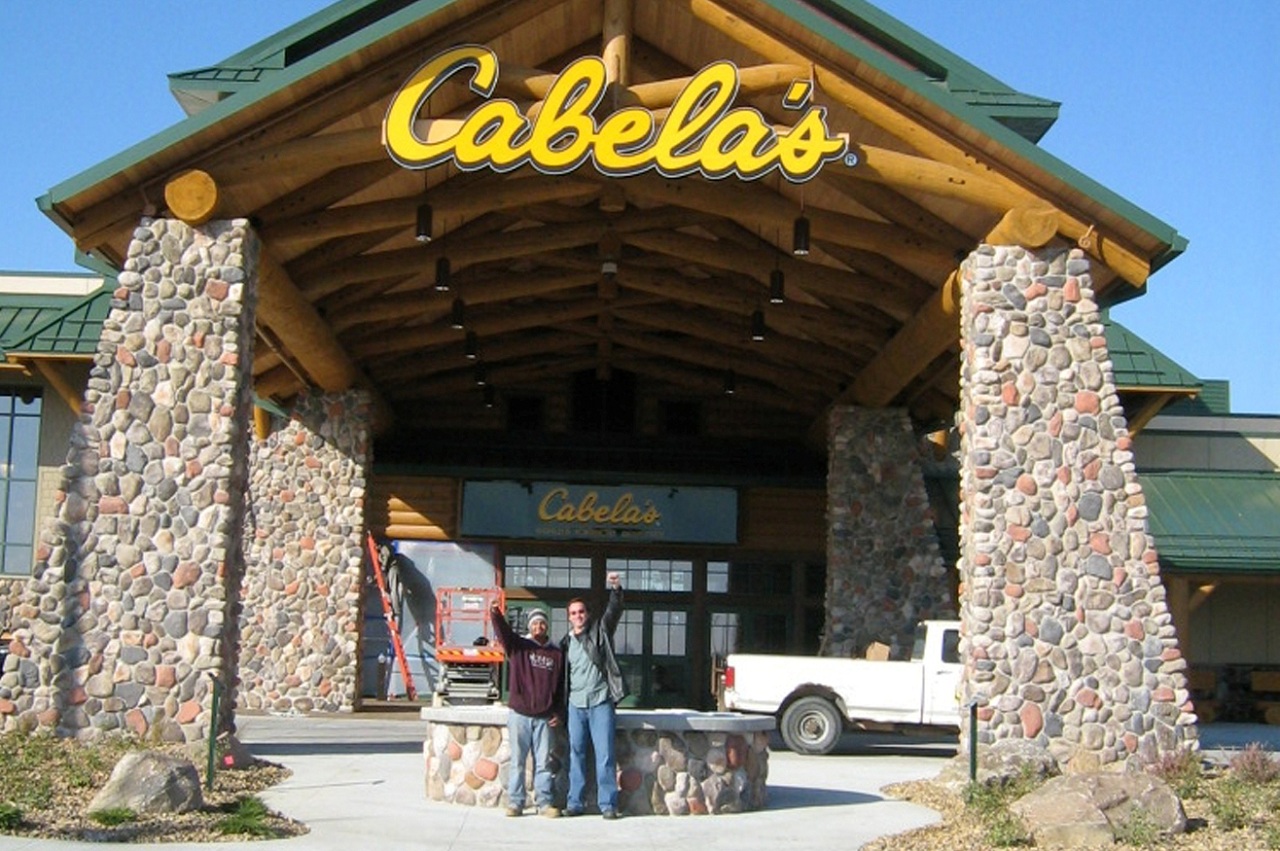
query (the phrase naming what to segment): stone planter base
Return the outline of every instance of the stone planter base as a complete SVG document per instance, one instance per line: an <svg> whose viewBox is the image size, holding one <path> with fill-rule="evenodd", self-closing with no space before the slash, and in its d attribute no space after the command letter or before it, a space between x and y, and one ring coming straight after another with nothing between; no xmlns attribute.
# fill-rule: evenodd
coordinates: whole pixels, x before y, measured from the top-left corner
<svg viewBox="0 0 1280 851"><path fill-rule="evenodd" d="M767 803L768 733L775 726L773 717L671 710L653 711L618 710L615 744L619 791L619 810L629 815L725 814L762 809ZM431 707L420 710L428 728L424 748L427 797L432 800L472 806L505 807L511 762L506 706L484 707ZM562 806L567 780L567 767L557 776L558 804ZM527 788L532 789L532 766L527 766ZM562 742L553 750L562 755L567 751Z"/></svg>

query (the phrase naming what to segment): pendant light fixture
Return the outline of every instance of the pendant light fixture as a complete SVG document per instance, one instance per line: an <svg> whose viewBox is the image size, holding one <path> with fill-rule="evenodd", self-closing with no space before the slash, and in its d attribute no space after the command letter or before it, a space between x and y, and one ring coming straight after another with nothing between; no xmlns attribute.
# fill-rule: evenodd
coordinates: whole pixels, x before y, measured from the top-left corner
<svg viewBox="0 0 1280 851"><path fill-rule="evenodd" d="M751 323L750 327L751 339L754 342L762 342L765 338L765 321L763 309L756 309L751 316Z"/></svg>
<svg viewBox="0 0 1280 851"><path fill-rule="evenodd" d="M775 267L770 274L769 303L776 305L785 303L785 283L784 274L780 268Z"/></svg>
<svg viewBox="0 0 1280 851"><path fill-rule="evenodd" d="M476 360L478 357L478 339L476 333L472 331L467 331L465 338L464 349L465 357L469 360Z"/></svg>
<svg viewBox="0 0 1280 851"><path fill-rule="evenodd" d="M436 276L434 284L434 289L438 292L446 292L450 290L451 282L451 265L449 259L444 256L440 256L436 261Z"/></svg>
<svg viewBox="0 0 1280 851"><path fill-rule="evenodd" d="M803 213L802 209L801 215L795 219L793 227L793 254L797 256L807 256L810 252L810 221Z"/></svg>
<svg viewBox="0 0 1280 851"><path fill-rule="evenodd" d="M484 387L488 386L487 369L483 363L477 363L474 370L474 379L477 386Z"/></svg>
<svg viewBox="0 0 1280 851"><path fill-rule="evenodd" d="M450 325L454 330L462 330L465 325L465 304L461 297L454 299L452 303Z"/></svg>
<svg viewBox="0 0 1280 851"><path fill-rule="evenodd" d="M723 384L723 391L725 395L730 396L734 395L736 391L736 376L734 370L727 370L724 375Z"/></svg>
<svg viewBox="0 0 1280 851"><path fill-rule="evenodd" d="M496 396L496 392L493 386L486 384L483 389L483 402L485 408L490 409L494 407Z"/></svg>
<svg viewBox="0 0 1280 851"><path fill-rule="evenodd" d="M423 243L429 243L432 238L433 214L431 205L427 203L423 203L417 207L415 237L418 242Z"/></svg>

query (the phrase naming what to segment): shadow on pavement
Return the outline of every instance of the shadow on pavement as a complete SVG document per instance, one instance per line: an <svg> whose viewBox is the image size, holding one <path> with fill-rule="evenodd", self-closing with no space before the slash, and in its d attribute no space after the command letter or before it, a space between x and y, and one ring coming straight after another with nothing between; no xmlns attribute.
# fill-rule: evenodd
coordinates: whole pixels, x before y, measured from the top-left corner
<svg viewBox="0 0 1280 851"><path fill-rule="evenodd" d="M395 742L345 742L323 741L285 741L281 742L249 742L245 745L256 757L278 757L312 755L404 754L422 753L422 743L413 741Z"/></svg>
<svg viewBox="0 0 1280 851"><path fill-rule="evenodd" d="M768 788L767 810L805 809L819 807L843 806L878 802L884 800L882 796L846 791L770 784Z"/></svg>

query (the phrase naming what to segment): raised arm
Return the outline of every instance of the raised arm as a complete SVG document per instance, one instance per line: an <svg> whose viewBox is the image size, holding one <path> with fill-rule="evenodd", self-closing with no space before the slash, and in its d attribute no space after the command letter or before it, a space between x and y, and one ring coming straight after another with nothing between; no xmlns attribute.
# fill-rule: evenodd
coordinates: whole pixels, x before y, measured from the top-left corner
<svg viewBox="0 0 1280 851"><path fill-rule="evenodd" d="M609 600L602 618L602 625L611 636L616 628L623 611L623 593L619 573L608 573L606 583L609 588Z"/></svg>

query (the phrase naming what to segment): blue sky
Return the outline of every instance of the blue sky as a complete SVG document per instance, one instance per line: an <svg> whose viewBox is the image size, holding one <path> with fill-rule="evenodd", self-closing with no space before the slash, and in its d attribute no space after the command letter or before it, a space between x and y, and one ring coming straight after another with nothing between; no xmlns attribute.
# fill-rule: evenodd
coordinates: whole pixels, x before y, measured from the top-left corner
<svg viewBox="0 0 1280 851"><path fill-rule="evenodd" d="M1175 228L1191 241L1188 252L1152 277L1146 295L1117 309L1116 317L1199 377L1230 379L1235 412L1280 414L1280 267L1269 272L1274 240L1280 236L1280 3L1273 0L1159 0L879 0L881 8L1018 90L1063 102L1058 122L1040 146ZM168 92L165 74L211 64L327 5L327 0L219 0L217 22L196 18L174 0L43 0L6 6L0 37L0 136L9 155L0 175L0 220L4 234L0 269L15 271L75 271L70 240L37 210L33 199L62 181L182 119L181 111Z"/></svg>

